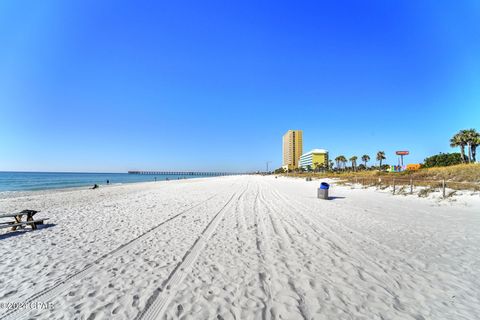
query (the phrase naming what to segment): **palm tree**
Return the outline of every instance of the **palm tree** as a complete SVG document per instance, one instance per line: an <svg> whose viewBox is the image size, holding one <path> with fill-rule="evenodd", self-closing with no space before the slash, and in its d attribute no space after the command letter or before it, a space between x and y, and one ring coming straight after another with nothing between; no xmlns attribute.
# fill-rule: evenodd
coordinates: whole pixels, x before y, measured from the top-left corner
<svg viewBox="0 0 480 320"><path fill-rule="evenodd" d="M339 162L342 163L342 167L345 168L346 166L347 160L345 156L342 155L337 158L339 158Z"/></svg>
<svg viewBox="0 0 480 320"><path fill-rule="evenodd" d="M306 168L307 168L307 172L311 172L312 170L312 166L311 165L307 165Z"/></svg>
<svg viewBox="0 0 480 320"><path fill-rule="evenodd" d="M466 142L464 138L464 134L461 131L456 134L450 139L450 146L453 147L460 147L461 158L464 163L466 162L465 150Z"/></svg>
<svg viewBox="0 0 480 320"><path fill-rule="evenodd" d="M340 161L341 157L339 156L338 155L335 159L337 169L338 168L340 167Z"/></svg>
<svg viewBox="0 0 480 320"><path fill-rule="evenodd" d="M321 168L319 169L323 172L325 172L327 168L327 164L324 162L322 162L319 167Z"/></svg>
<svg viewBox="0 0 480 320"><path fill-rule="evenodd" d="M379 161L379 166L381 171L382 165L382 161L386 159L385 152L383 151L378 151L376 156L376 160Z"/></svg>
<svg viewBox="0 0 480 320"><path fill-rule="evenodd" d="M364 163L365 167L366 169L367 167L367 163L370 159L369 155L366 155L366 154L362 156L361 159Z"/></svg>
<svg viewBox="0 0 480 320"><path fill-rule="evenodd" d="M477 161L476 160L476 149L480 135L475 129L471 129L467 130L462 130L460 131L465 142L468 148L468 157L469 163Z"/></svg>
<svg viewBox="0 0 480 320"><path fill-rule="evenodd" d="M476 162L476 149L479 144L480 146L480 135L478 132L477 135L473 142L471 146L472 150L472 157L474 162Z"/></svg>
<svg viewBox="0 0 480 320"><path fill-rule="evenodd" d="M467 146L468 154L468 162L471 163L472 159L472 155L471 148L472 138L473 138L471 133L470 130L461 130L462 134L462 136Z"/></svg>
<svg viewBox="0 0 480 320"><path fill-rule="evenodd" d="M353 156L349 159L352 165L352 168L354 172L356 169L356 162L358 158L357 156Z"/></svg>

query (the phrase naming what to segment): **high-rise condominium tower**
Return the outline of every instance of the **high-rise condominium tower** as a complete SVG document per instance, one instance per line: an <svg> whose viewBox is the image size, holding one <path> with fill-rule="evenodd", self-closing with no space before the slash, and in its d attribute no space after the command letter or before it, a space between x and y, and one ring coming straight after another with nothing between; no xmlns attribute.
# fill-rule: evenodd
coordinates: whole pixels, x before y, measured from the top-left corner
<svg viewBox="0 0 480 320"><path fill-rule="evenodd" d="M292 170L298 168L299 164L299 158L303 153L303 149L302 130L288 130L286 134L283 137L283 168L285 169Z"/></svg>

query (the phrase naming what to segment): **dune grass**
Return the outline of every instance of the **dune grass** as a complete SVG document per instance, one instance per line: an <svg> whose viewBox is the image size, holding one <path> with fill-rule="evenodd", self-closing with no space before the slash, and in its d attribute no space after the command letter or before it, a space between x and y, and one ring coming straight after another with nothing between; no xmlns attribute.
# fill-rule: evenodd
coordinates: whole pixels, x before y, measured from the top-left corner
<svg viewBox="0 0 480 320"><path fill-rule="evenodd" d="M448 181L465 182L480 182L480 163L475 164L463 164L445 167L426 168L415 171L393 172L386 172L374 170L353 172L354 171L339 172L335 173L331 172L325 173L293 173L287 174L290 176L307 177L307 176L327 178L377 178L387 177L390 178L395 177L407 179L411 178L423 180L440 180L444 179Z"/></svg>
<svg viewBox="0 0 480 320"><path fill-rule="evenodd" d="M480 190L480 164L476 164L464 164L445 167L426 168L415 171L393 172L387 172L375 170L352 172L354 171L319 173L291 173L287 176L303 177L326 178L336 178L341 180L369 185L390 185L394 184L401 185L409 184L412 178L415 185L419 186L440 187L444 179L449 188L456 189L467 189Z"/></svg>
<svg viewBox="0 0 480 320"><path fill-rule="evenodd" d="M429 179L444 179L448 181L467 182L480 182L480 163L475 164L463 164L445 167L438 167L432 168L422 169L414 173L413 176L420 179L422 178Z"/></svg>

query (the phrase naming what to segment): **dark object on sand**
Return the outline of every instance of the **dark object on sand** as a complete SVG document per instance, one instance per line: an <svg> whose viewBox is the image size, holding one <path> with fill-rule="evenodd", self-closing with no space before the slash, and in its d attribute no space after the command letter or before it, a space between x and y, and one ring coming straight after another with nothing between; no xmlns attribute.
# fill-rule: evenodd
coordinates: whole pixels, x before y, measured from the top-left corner
<svg viewBox="0 0 480 320"><path fill-rule="evenodd" d="M109 180L106 181L107 185L109 184Z"/></svg>
<svg viewBox="0 0 480 320"><path fill-rule="evenodd" d="M94 184L94 186L90 189L96 189L100 187L96 184Z"/></svg>
<svg viewBox="0 0 480 320"><path fill-rule="evenodd" d="M14 221L0 222L0 228L11 228L12 232L18 229L16 228L23 228L28 225L31 226L32 230L37 229L37 225L42 225L44 222L44 220L48 220L48 218L44 218L35 220L33 217L39 211L33 210L24 210L20 212L12 214L6 214L0 215L0 218L14 218ZM22 216L26 216L26 220L22 220Z"/></svg>

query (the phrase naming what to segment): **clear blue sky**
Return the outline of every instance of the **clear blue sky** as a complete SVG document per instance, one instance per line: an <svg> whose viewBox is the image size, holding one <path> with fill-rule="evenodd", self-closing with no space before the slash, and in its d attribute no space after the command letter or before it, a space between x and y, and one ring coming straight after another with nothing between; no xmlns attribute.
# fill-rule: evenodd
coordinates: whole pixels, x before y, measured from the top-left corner
<svg viewBox="0 0 480 320"><path fill-rule="evenodd" d="M480 127L480 1L255 1L63 1L14 1L0 1L0 170L83 171L124 171L130 169L255 170L264 168L268 159L273 167L281 166L281 136L289 129L304 129L304 149L327 148L332 158L340 154L348 157L385 150L388 163L396 163L395 150L411 150L407 162L417 162L434 153L452 151L447 140L459 129Z"/></svg>

